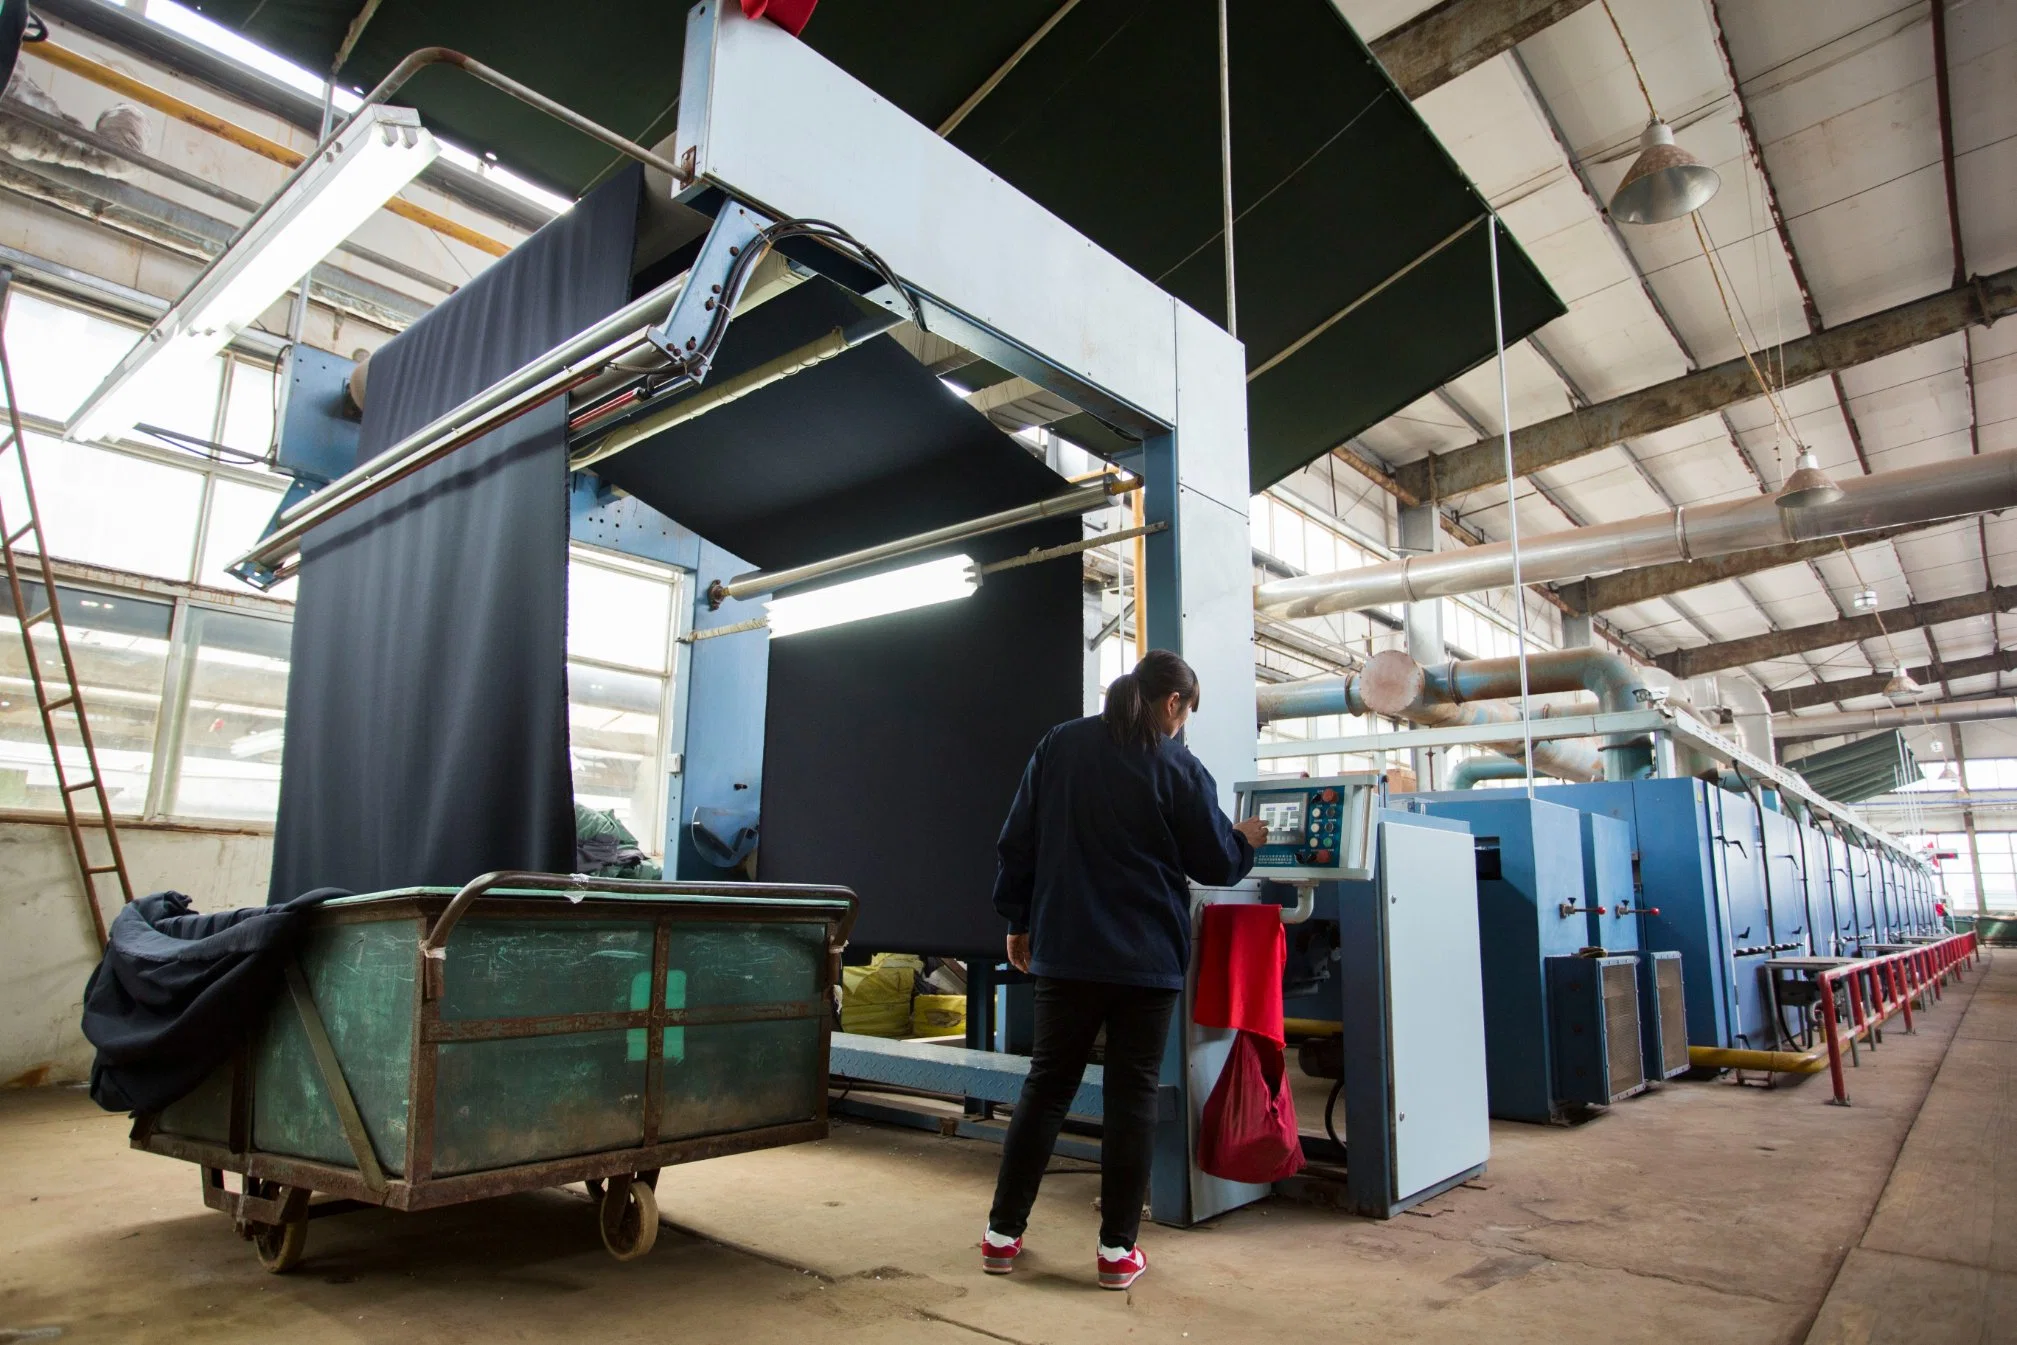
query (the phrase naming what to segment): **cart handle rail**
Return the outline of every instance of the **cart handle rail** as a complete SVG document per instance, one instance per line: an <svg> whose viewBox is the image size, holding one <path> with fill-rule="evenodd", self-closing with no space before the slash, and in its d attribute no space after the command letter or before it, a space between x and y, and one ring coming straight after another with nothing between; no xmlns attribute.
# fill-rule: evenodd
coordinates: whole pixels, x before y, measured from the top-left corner
<svg viewBox="0 0 2017 1345"><path fill-rule="evenodd" d="M425 969L422 992L427 1000L439 999L444 995L446 943L452 930L478 897L498 887L523 887L563 894L570 892L615 892L642 895L736 897L767 899L822 900L846 907L837 932L836 947L845 947L857 915L858 897L845 887L803 884L666 881L598 878L592 875L509 870L489 872L470 881L459 890L419 943Z"/></svg>

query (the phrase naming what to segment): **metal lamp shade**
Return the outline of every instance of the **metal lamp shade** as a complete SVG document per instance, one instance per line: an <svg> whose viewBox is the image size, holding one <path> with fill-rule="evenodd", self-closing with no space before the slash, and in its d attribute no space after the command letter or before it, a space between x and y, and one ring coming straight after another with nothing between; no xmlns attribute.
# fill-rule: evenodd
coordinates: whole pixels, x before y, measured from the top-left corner
<svg viewBox="0 0 2017 1345"><path fill-rule="evenodd" d="M1833 503L1843 496L1842 488L1819 466L1817 455L1810 449L1803 449L1796 458L1795 469L1788 477L1782 490L1774 499L1782 509L1796 509Z"/></svg>
<svg viewBox="0 0 2017 1345"><path fill-rule="evenodd" d="M1641 151L1612 197L1609 214L1622 222L1648 224L1676 220L1706 204L1720 188L1720 177L1714 170L1699 163L1693 155L1675 144L1672 130L1662 121L1654 120L1641 135Z"/></svg>
<svg viewBox="0 0 2017 1345"><path fill-rule="evenodd" d="M1925 688L1912 679L1903 669L1892 669L1890 677L1882 691L1885 696L1894 700L1911 698L1924 694Z"/></svg>

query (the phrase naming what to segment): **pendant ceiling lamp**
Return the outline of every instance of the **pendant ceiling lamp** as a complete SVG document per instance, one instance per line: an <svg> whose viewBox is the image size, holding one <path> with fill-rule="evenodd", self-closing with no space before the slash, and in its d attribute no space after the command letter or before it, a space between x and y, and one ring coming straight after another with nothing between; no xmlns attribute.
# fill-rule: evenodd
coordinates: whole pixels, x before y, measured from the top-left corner
<svg viewBox="0 0 2017 1345"><path fill-rule="evenodd" d="M1699 209L1718 193L1721 176L1676 144L1669 125L1655 117L1641 135L1641 150L1611 199L1609 213L1619 221L1636 224L1651 224L1676 220Z"/></svg>
<svg viewBox="0 0 2017 1345"><path fill-rule="evenodd" d="M1912 679L1902 667L1889 670L1890 675L1882 694L1894 700L1918 696L1924 693L1925 688Z"/></svg>
<svg viewBox="0 0 2017 1345"><path fill-rule="evenodd" d="M1832 503L1842 498L1844 491L1820 466L1817 456L1811 448L1803 447L1796 458L1794 471L1790 474L1775 501L1782 509L1799 509Z"/></svg>

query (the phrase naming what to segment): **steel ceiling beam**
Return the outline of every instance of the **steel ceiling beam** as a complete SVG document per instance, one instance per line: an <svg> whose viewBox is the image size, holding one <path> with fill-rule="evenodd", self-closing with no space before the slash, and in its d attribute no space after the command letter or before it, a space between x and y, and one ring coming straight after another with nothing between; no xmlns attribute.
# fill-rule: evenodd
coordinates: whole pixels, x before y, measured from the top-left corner
<svg viewBox="0 0 2017 1345"><path fill-rule="evenodd" d="M1738 358L1515 430L1512 436L1516 473L1523 475L1592 454L1623 440L1680 425L1760 395L1748 363ZM2017 268L2012 268L1785 343L1783 386L1792 386L1929 342L2017 311ZM1493 438L1395 468L1398 484L1419 499L1440 499L1504 482L1503 445Z"/></svg>
<svg viewBox="0 0 2017 1345"><path fill-rule="evenodd" d="M1486 62L1586 6L1591 0L1446 0L1371 43L1371 51L1410 101Z"/></svg>
<svg viewBox="0 0 2017 1345"><path fill-rule="evenodd" d="M1665 653L1656 658L1655 664L1678 678L1689 678L1726 669L1884 636L2003 611L2017 610L2017 587L2003 587L1971 595L1925 603L1915 603L1878 612ZM1951 678L1953 664L1944 669Z"/></svg>
<svg viewBox="0 0 2017 1345"><path fill-rule="evenodd" d="M1826 682L1767 692L1768 703L1774 712L1783 713L1864 697L1882 695L1891 677L1882 672L1860 677ZM1925 666L1905 670L1914 681L1931 682L1945 678L1955 681L1973 677L1994 675L2017 668L2017 650L1997 650L1990 654L1974 658L1949 662L1942 667ZM1783 736L1776 727L1774 736Z"/></svg>
<svg viewBox="0 0 2017 1345"><path fill-rule="evenodd" d="M1556 592L1570 612L1591 614L1842 552L1844 537L1828 537L1739 552L1722 557L1641 567L1559 586ZM1937 525L1927 524L1856 534L1845 539L1850 547L1859 547Z"/></svg>

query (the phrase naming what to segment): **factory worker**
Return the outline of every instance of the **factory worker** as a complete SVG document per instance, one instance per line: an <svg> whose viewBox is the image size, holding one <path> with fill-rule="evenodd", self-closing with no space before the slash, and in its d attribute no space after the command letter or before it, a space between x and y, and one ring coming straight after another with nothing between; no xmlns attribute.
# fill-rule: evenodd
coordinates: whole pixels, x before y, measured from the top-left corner
<svg viewBox="0 0 2017 1345"><path fill-rule="evenodd" d="M1176 738L1201 700L1198 678L1175 653L1156 649L1108 687L1103 714L1061 724L1044 735L1029 762L1001 833L994 905L1008 922L1007 959L1035 978L1035 1038L1029 1074L1005 1137L1002 1164L982 1248L984 1270L1002 1275L1013 1270L1042 1175L1098 1034L1105 1027L1101 1229L1096 1256L1100 1286L1125 1290L1147 1269L1136 1238L1148 1182L1161 1059L1190 958L1189 880L1214 887L1236 883L1249 872L1266 831L1258 819L1235 825L1220 810L1211 774Z"/></svg>

